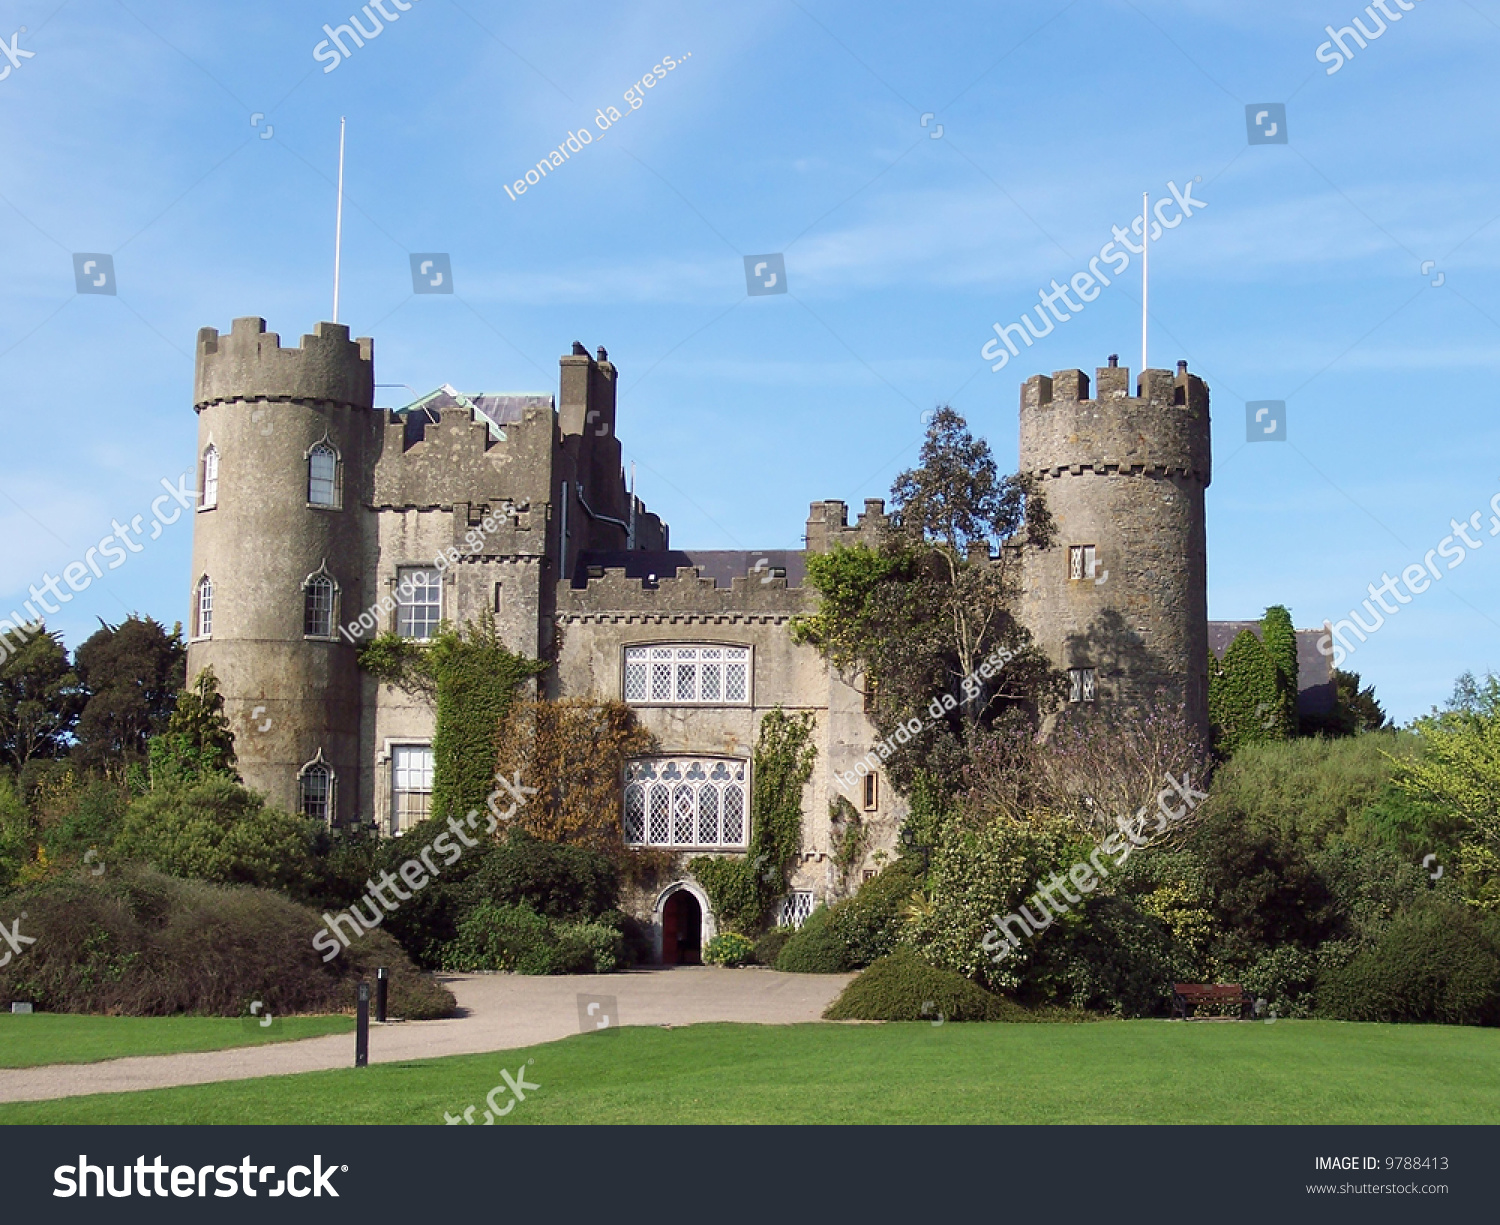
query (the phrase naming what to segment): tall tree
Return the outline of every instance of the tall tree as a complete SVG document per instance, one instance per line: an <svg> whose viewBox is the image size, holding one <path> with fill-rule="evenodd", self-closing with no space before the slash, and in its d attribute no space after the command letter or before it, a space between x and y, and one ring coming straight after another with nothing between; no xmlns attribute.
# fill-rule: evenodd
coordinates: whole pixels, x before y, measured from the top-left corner
<svg viewBox="0 0 1500 1225"><path fill-rule="evenodd" d="M75 651L75 667L87 697L77 726L76 756L81 766L111 773L123 772L125 766L144 759L149 738L164 731L171 716L177 693L186 683L186 652L179 624L170 633L156 620L132 615L115 627L105 623Z"/></svg>
<svg viewBox="0 0 1500 1225"><path fill-rule="evenodd" d="M200 672L192 685L179 693L166 730L148 741L151 789L193 783L210 776L223 776L235 782L240 781L235 765L234 739L230 724L223 712L224 700L218 690L216 677L210 667Z"/></svg>
<svg viewBox="0 0 1500 1225"><path fill-rule="evenodd" d="M77 678L69 666L67 653L58 634L46 632L43 624L21 626L27 640L0 664L0 758L18 770L34 759L59 757L67 752L70 734L77 721L80 700Z"/></svg>
<svg viewBox="0 0 1500 1225"><path fill-rule="evenodd" d="M793 640L813 644L852 680L863 677L871 719L888 743L902 725L921 726L881 759L888 777L900 790L911 790L922 770L948 795L957 790L975 738L1006 708L1034 705L1058 685L1057 677L1012 613L1018 585L1013 544L1024 531L1032 543L1045 544L1051 531L1043 503L1023 477L1000 477L986 442L971 436L961 415L944 406L933 415L917 467L898 475L891 491L893 526L878 543L841 547L808 557L808 583L821 594L817 611L792 621ZM1005 662L982 677L980 665L999 656Z"/></svg>
<svg viewBox="0 0 1500 1225"><path fill-rule="evenodd" d="M1500 677L1490 673L1480 682L1468 673L1460 678L1447 709L1414 721L1412 725L1424 751L1415 758L1396 758L1395 781L1402 790L1419 799L1436 801L1462 819L1491 853L1500 853Z"/></svg>

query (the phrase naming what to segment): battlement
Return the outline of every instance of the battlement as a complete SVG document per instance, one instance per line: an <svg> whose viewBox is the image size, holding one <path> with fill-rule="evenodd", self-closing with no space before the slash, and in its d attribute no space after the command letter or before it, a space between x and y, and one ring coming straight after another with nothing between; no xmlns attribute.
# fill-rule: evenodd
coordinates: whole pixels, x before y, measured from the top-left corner
<svg viewBox="0 0 1500 1225"><path fill-rule="evenodd" d="M803 588L789 588L784 577L736 575L728 588L717 585L713 577L704 577L697 566L679 566L672 575L661 575L655 582L629 577L623 568L608 567L601 576L590 575L583 587L573 587L565 580L558 585L558 612L579 619L606 620L649 615L716 621L782 619L809 611L809 593Z"/></svg>
<svg viewBox="0 0 1500 1225"><path fill-rule="evenodd" d="M1022 387L1020 407L1020 470L1035 475L1056 475L1066 472L1177 474L1209 484L1211 470L1208 386L1179 363L1177 372L1154 368L1141 372L1132 396L1128 368L1113 365L1096 369L1097 398L1090 398L1090 378L1078 369L1030 377Z"/></svg>
<svg viewBox="0 0 1500 1225"><path fill-rule="evenodd" d="M373 342L370 338L350 339L348 326L320 321L311 335L304 335L296 348L282 348L278 334L267 332L265 320L258 317L236 318L228 335L208 327L200 329L197 340L194 398L195 411L217 402L244 400L328 401L362 408L373 407Z"/></svg>
<svg viewBox="0 0 1500 1225"><path fill-rule="evenodd" d="M805 531L806 548L809 553L826 552L836 546L849 546L861 543L873 548L878 546L881 538L890 521L882 498L865 499L865 510L859 514L856 525L848 525L848 505L841 500L829 500L811 503Z"/></svg>

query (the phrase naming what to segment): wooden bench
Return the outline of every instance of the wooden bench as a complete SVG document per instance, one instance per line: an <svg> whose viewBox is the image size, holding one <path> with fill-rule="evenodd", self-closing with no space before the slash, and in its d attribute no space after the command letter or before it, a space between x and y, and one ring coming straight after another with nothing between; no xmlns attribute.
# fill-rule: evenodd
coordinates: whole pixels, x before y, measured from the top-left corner
<svg viewBox="0 0 1500 1225"><path fill-rule="evenodd" d="M1182 1019L1220 1020L1249 1019L1253 1005L1249 995L1240 984L1195 984L1175 983L1173 994L1173 1016ZM1238 1016L1199 1017L1192 1015L1197 1008L1205 1005L1232 1006L1238 1010Z"/></svg>

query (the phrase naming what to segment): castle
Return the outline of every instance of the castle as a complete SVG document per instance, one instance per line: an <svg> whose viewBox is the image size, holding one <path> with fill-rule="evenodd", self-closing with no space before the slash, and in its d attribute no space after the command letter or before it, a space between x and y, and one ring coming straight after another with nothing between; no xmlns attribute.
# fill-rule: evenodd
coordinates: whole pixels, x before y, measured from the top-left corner
<svg viewBox="0 0 1500 1225"><path fill-rule="evenodd" d="M626 843L700 854L744 852L749 843L750 755L761 716L777 707L814 714L817 762L805 796L803 844L781 918L792 923L850 886L833 860L830 804L840 793L835 774L852 771L878 739L858 687L788 635L788 620L816 607L816 592L803 586L805 554L877 537L886 521L883 501L869 500L853 526L842 501L812 502L804 551L673 551L668 529L625 485L616 430L616 370L602 347L591 357L579 343L560 359L559 394L464 394L447 386L398 411L374 408L373 342L326 321L290 349L257 318L239 318L227 336L207 327L197 336L195 386L201 499L193 539L189 676L211 665L225 697L244 781L278 805L337 825L366 821L396 836L427 815L431 792L433 713L427 705L360 672L355 659L359 639L385 630L426 639L439 623L491 618L508 648L553 663L538 683L546 696L622 699L661 746L657 757L628 763L621 820ZM1054 666L1068 672L1072 702L1123 701L1164 689L1181 696L1196 726L1207 729L1205 490L1210 480L1209 391L1187 368L1145 370L1136 383L1111 359L1093 381L1076 369L1028 379L1020 397L1020 468L1038 481L1057 529L1048 547L1021 546L1021 619ZM704 890L683 868L677 881L634 906L653 927L663 961L692 960L714 925ZM906 809L866 765L852 800L871 836L851 879L871 875L894 845Z"/></svg>

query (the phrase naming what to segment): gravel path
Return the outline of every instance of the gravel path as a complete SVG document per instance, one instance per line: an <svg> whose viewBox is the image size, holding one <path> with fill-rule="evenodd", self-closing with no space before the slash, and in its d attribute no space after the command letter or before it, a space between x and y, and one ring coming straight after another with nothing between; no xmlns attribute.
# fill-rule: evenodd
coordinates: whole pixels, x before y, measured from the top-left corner
<svg viewBox="0 0 1500 1225"><path fill-rule="evenodd" d="M380 1063L512 1049L560 1039L609 1014L611 1025L679 1025L715 1021L779 1024L816 1021L853 975L798 975L759 969L732 970L710 967L674 967L636 970L608 976L529 977L497 974L443 976L460 1004L460 1015L450 1019L371 1026L370 1062ZM0 1070L0 1101L23 1101L253 1078L353 1066L354 1035L350 1033L264 1046L199 1053L129 1057L102 1062Z"/></svg>

